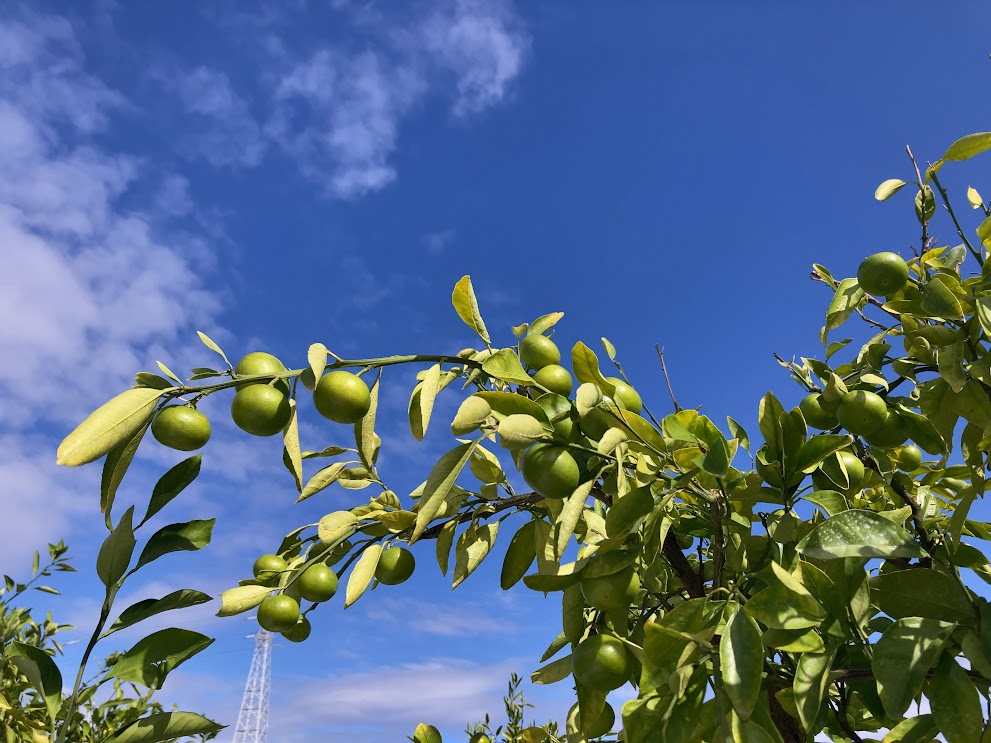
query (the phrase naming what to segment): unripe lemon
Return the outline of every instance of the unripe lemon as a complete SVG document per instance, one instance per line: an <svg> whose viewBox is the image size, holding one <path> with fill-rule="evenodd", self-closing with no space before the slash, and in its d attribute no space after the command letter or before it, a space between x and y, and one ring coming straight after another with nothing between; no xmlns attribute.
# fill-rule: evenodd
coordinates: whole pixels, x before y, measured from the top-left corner
<svg viewBox="0 0 991 743"><path fill-rule="evenodd" d="M211 424L204 414L191 407L184 406L168 406L159 411L152 422L151 429L154 438L165 446L182 451L192 451L203 447L209 440L211 433Z"/></svg>
<svg viewBox="0 0 991 743"><path fill-rule="evenodd" d="M299 604L292 598L282 594L266 597L258 607L257 620L261 627L271 632L287 632L295 627L300 617Z"/></svg>
<svg viewBox="0 0 991 743"><path fill-rule="evenodd" d="M642 411L642 399L635 389L620 378L616 377L607 377L606 380L614 385L613 399L628 411L638 414Z"/></svg>
<svg viewBox="0 0 991 743"><path fill-rule="evenodd" d="M640 582L639 575L633 565L614 573L581 580L580 585L583 596L588 605L603 611L626 610L637 598L640 588Z"/></svg>
<svg viewBox="0 0 991 743"><path fill-rule="evenodd" d="M633 668L632 657L622 641L615 637L607 635L593 635L580 642L572 654L573 675L578 683L589 688L602 691L610 691L619 687L628 682Z"/></svg>
<svg viewBox="0 0 991 743"><path fill-rule="evenodd" d="M581 730L586 738L591 739L599 738L609 733L616 721L615 713L612 707L606 703L597 719L589 726L583 726L577 704L575 704L569 712L569 719L573 714L578 729Z"/></svg>
<svg viewBox="0 0 991 743"><path fill-rule="evenodd" d="M560 499L569 497L578 486L580 478L580 469L576 460L565 448L542 443L535 445L525 452L521 470L524 480L537 492L544 497Z"/></svg>
<svg viewBox="0 0 991 743"><path fill-rule="evenodd" d="M571 374L562 366L558 364L550 364L541 368L533 374L533 379L541 386L549 391L565 397L569 397L573 388L573 380Z"/></svg>
<svg viewBox="0 0 991 743"><path fill-rule="evenodd" d="M264 583L277 579L279 574L288 568L288 564L284 558L274 554L264 554L257 559L253 566L253 574L256 579Z"/></svg>
<svg viewBox="0 0 991 743"><path fill-rule="evenodd" d="M891 252L880 252L867 257L860 265L857 272L858 282L863 290L869 294L886 296L891 295L903 288L909 277L909 270L906 262L898 254Z"/></svg>
<svg viewBox="0 0 991 743"><path fill-rule="evenodd" d="M838 422L834 414L825 410L822 405L823 401L821 395L817 393L812 393L803 398L799 405L799 407L808 425L814 428L822 430L828 430L837 426Z"/></svg>
<svg viewBox="0 0 991 743"><path fill-rule="evenodd" d="M305 569L298 577L294 583L301 598L310 601L318 603L328 600L334 596L338 587L338 579L333 570L323 563L316 563Z"/></svg>
<svg viewBox="0 0 991 743"><path fill-rule="evenodd" d="M298 643L304 641L310 636L311 630L311 626L309 620L301 615L295 625L290 629L281 633L284 638L292 642Z"/></svg>
<svg viewBox="0 0 991 743"><path fill-rule="evenodd" d="M274 435L282 431L289 422L291 415L291 409L288 398L279 390L267 384L253 384L240 389L234 396L231 406L231 413L236 426L253 435L265 437Z"/></svg>
<svg viewBox="0 0 991 743"><path fill-rule="evenodd" d="M543 335L533 334L525 337L520 341L519 350L520 357L525 366L537 370L552 364L559 364L561 357L560 351L551 339Z"/></svg>
<svg viewBox="0 0 991 743"><path fill-rule="evenodd" d="M813 472L812 477L813 485L816 490L833 490L842 493L848 497L855 495L863 489L865 474L865 468L863 462L855 455L848 451L840 451L835 455L826 459L819 468ZM849 478L849 486L843 487L838 465L841 460Z"/></svg>
<svg viewBox="0 0 991 743"><path fill-rule="evenodd" d="M913 445L909 445L900 448L897 453L897 465L900 470L907 472L913 472L921 466L922 462L922 453L918 446Z"/></svg>
<svg viewBox="0 0 991 743"><path fill-rule="evenodd" d="M369 388L361 378L347 371L335 370L321 376L313 393L314 404L322 416L339 423L354 424L361 420L369 410L371 401Z"/></svg>
<svg viewBox="0 0 991 743"><path fill-rule="evenodd" d="M236 365L234 370L236 376L243 376L267 374L275 375L283 373L287 370L283 362L273 355L265 352L252 352L243 357ZM290 392L289 382L282 378L274 386L288 396ZM236 389L241 389L249 384L247 383L236 385Z"/></svg>
<svg viewBox="0 0 991 743"><path fill-rule="evenodd" d="M397 585L402 583L412 575L415 567L414 555L408 550L400 547L393 547L383 551L375 571L375 577L381 583L387 585Z"/></svg>
<svg viewBox="0 0 991 743"><path fill-rule="evenodd" d="M908 432L902 418L896 413L889 410L887 415L879 427L863 437L872 446L883 449L890 449L904 444L908 438Z"/></svg>
<svg viewBox="0 0 991 743"><path fill-rule="evenodd" d="M884 422L888 414L887 406L883 398L873 392L862 390L854 390L842 395L837 413L838 422L849 432L863 436L878 430Z"/></svg>

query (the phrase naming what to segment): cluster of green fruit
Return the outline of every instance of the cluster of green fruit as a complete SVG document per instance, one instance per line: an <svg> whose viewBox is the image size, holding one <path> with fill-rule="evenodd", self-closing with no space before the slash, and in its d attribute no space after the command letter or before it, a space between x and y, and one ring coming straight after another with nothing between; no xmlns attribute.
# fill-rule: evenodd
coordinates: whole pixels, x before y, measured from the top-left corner
<svg viewBox="0 0 991 743"><path fill-rule="evenodd" d="M309 637L311 629L310 623L300 608L300 600L320 603L330 600L338 590L338 577L328 565L318 561L307 566L278 593L264 598L258 607L257 620L262 628L271 632L278 632L291 642L302 642ZM375 577L378 582L387 585L398 585L407 580L413 573L415 566L414 556L409 550L399 547L391 547L382 552L375 571ZM268 586L278 585L282 576L290 569L287 561L277 554L266 554L259 557L253 565L253 575L257 583Z"/></svg>
<svg viewBox="0 0 991 743"><path fill-rule="evenodd" d="M234 378L252 376L269 376L271 381L262 380L238 384L231 405L231 415L236 425L247 433L262 437L272 436L283 431L291 419L290 392L286 366L274 355L262 352L252 352L243 357L233 369ZM353 424L362 419L369 409L371 400L369 388L361 378L347 371L336 370L323 374L313 390L313 400L318 413L337 423ZM211 426L207 417L195 408L193 404L168 406L158 412L151 426L153 436L163 445L182 451L192 451L203 447L211 436Z"/></svg>
<svg viewBox="0 0 991 743"><path fill-rule="evenodd" d="M549 443L539 443L527 449L522 458L520 471L527 484L544 497L558 499L570 497L585 476L584 463L566 447ZM532 379L545 391L568 399L573 389L572 375L560 363L561 355L557 346L550 338L541 334L532 334L524 337L519 344L519 355L523 364L533 372ZM536 402L543 407L554 422L555 433L564 440L580 444L583 437L596 442L615 423L611 413L603 408L595 408L579 420L560 415L553 398L537 396ZM642 399L635 389L624 380L617 377L605 377L606 382L613 386L612 402L620 408L638 414L643 410Z"/></svg>

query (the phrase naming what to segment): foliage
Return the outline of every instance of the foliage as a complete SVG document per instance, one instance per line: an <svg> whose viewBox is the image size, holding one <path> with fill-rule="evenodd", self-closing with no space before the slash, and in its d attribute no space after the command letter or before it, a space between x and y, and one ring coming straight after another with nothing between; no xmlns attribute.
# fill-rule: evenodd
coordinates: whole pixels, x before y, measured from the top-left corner
<svg viewBox="0 0 991 743"><path fill-rule="evenodd" d="M33 660L35 665L43 668L48 663L38 655L54 658L63 654L63 648L54 635L74 627L57 623L49 611L42 622L35 621L29 608L15 607L12 603L29 589L58 595L57 589L44 585L33 585L39 578L51 576L53 572L70 572L75 570L65 555L67 547L62 542L48 545L50 563L40 568L40 554L35 553L31 579L23 584L5 575L5 586L0 591L0 638L3 644L0 657L0 739L9 743L20 741L48 742L50 729L49 702L34 686L34 667L25 661ZM144 717L170 715L154 697L156 690L152 688L140 689L135 683L126 683L119 678L112 678L112 691L100 691L101 679L122 656L116 652L103 661L97 674L80 685L71 717L66 713L59 723L72 732L72 743L98 743L110 739L115 732L127 728ZM210 732L181 739L204 741L213 739L216 734ZM58 687L59 707L68 711L70 707ZM178 741L180 736L171 736L168 741ZM153 740L145 736L139 740Z"/></svg>
<svg viewBox="0 0 991 743"><path fill-rule="evenodd" d="M529 725L524 724L525 710L534 706L527 702L521 688L522 678L513 672L508 683L507 693L503 698L507 722L505 726L500 725L493 731L488 713L483 722L470 724L465 731L469 737L483 735L494 743L551 743L558 741L558 722L551 720L543 726L538 726L533 722Z"/></svg>
<svg viewBox="0 0 991 743"><path fill-rule="evenodd" d="M975 741L987 734L982 702L991 679L991 605L964 580L991 580L988 557L973 543L991 539L991 525L969 517L972 505L985 494L991 429L991 209L972 188L967 200L986 217L971 241L937 176L944 165L991 149L991 132L963 137L925 171L881 184L875 196L883 201L909 185L922 235L905 267L887 255L868 260L860 275L885 297L867 294L856 278L836 279L824 265L813 265L813 277L833 292L820 335L824 357L780 362L814 400L790 411L770 392L759 401L754 439L732 418L722 424L677 403L666 417L643 407L608 340L601 342L619 377L605 376L597 354L583 342L570 349L571 370L579 384L572 397L550 392L533 377L560 358L550 333L564 313L552 312L513 329L514 341L495 346L467 276L453 289L453 307L483 346L446 354L343 360L320 342L309 346L306 367L239 374L212 340L200 337L225 363L224 369L197 368L186 382L159 363L161 374L139 372L134 386L94 412L61 444L58 461L73 466L106 457L105 484L118 482L158 407L238 388L234 418L253 435L283 434L282 458L302 501L332 486L373 492L367 502L294 530L272 551L288 563L273 579L248 578L223 594L221 615L250 611L272 593L294 594L296 577L313 564L326 563L344 580L344 609L368 593L384 550L404 544L431 543L440 569L457 587L490 555L501 530L507 545L500 584L560 595L562 628L531 677L536 684L574 680L578 707L565 732L569 743L585 739L574 720L596 721L616 680L631 682L639 696L622 707L622 736L629 743L675 740L808 741L821 732L838 741L858 741L860 733L892 728L886 739ZM377 467L381 438L374 432L380 385L396 364L420 367L409 405L410 432L419 441L429 429L438 395L466 391L450 428L457 441L406 499L389 488ZM358 421L329 427L331 441L302 451L297 420L324 374L353 369L369 390L349 382L349 413L321 401L316 410L331 419ZM624 610L598 610L586 604L582 583L633 566L638 575L636 596ZM118 517L98 566L112 596L134 550L131 510ZM962 245L939 245L930 234L940 201ZM871 331L862 345L830 337L856 313ZM155 536L144 552L158 557L179 542ZM927 696L932 714L906 718L911 702ZM104 488L101 506L110 527L114 488ZM517 492L515 469L539 492ZM421 724L417 737L438 741L437 729ZM208 642L191 638L178 662ZM203 526L167 526L190 537ZM555 369L554 388L568 387ZM929 455L920 465L913 445Z"/></svg>

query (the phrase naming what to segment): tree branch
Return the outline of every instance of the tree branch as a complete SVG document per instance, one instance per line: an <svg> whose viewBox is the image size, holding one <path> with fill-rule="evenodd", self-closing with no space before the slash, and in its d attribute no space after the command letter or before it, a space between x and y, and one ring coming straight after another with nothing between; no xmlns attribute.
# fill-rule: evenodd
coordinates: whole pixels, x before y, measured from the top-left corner
<svg viewBox="0 0 991 743"><path fill-rule="evenodd" d="M904 503L910 507L912 516L913 526L925 551L931 555L935 549L935 544L925 527L923 515L918 503L896 479L892 478L888 484ZM862 443L858 443L859 457L866 467L883 477L877 464L867 453Z"/></svg>
<svg viewBox="0 0 991 743"><path fill-rule="evenodd" d="M672 532L668 530L662 548L663 554L668 563L680 578L686 590L691 598L701 598L706 595L705 588L700 576L691 566L678 544Z"/></svg>
<svg viewBox="0 0 991 743"><path fill-rule="evenodd" d="M663 349L657 344L655 344L655 350L659 358L663 374L675 412L680 412L682 409L676 399L667 369L663 353Z"/></svg>

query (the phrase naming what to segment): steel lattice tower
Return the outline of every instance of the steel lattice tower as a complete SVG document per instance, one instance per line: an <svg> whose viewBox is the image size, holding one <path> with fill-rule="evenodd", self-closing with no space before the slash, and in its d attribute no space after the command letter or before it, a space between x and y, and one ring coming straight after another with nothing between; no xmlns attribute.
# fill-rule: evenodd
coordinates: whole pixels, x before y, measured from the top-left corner
<svg viewBox="0 0 991 743"><path fill-rule="evenodd" d="M270 667L272 636L268 631L260 630L255 636L255 646L250 669L234 733L234 743L268 743L268 722L270 687Z"/></svg>

